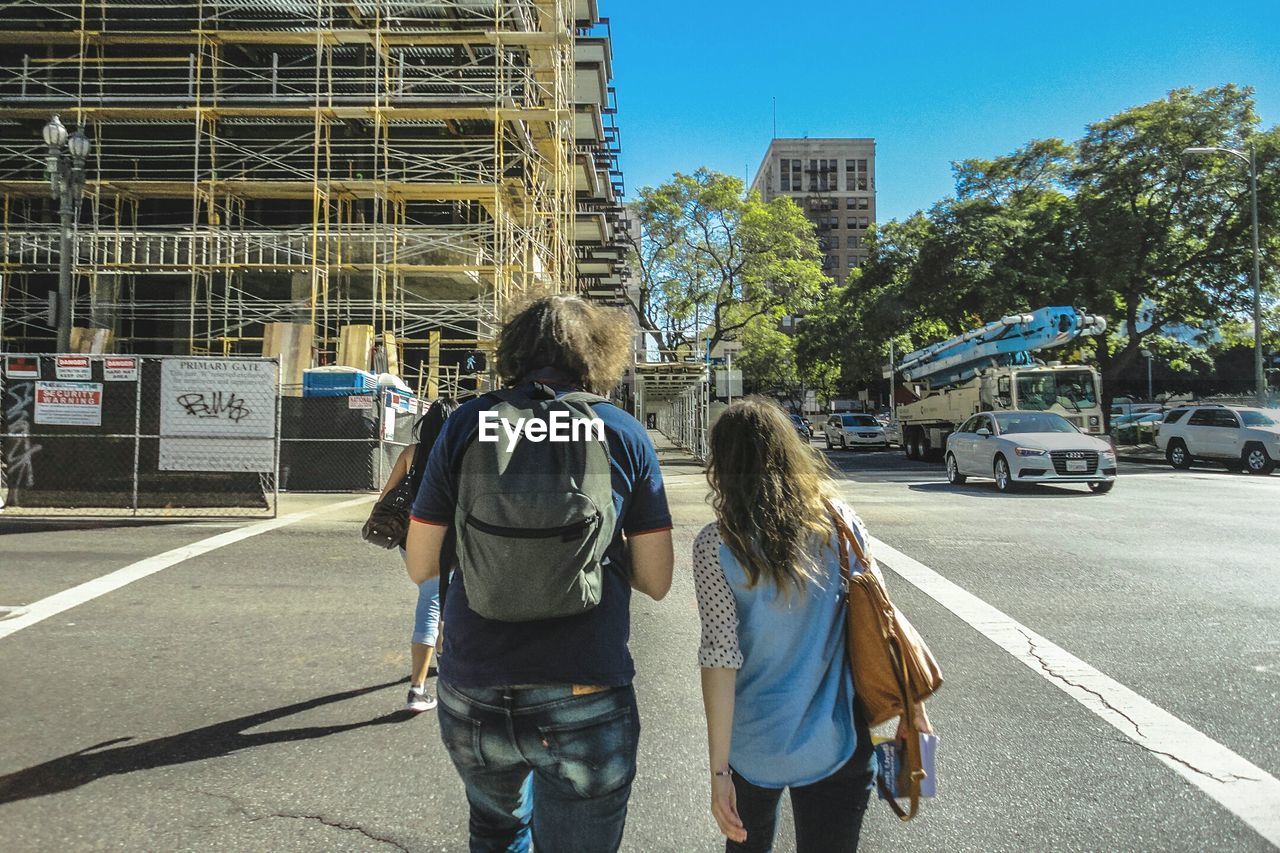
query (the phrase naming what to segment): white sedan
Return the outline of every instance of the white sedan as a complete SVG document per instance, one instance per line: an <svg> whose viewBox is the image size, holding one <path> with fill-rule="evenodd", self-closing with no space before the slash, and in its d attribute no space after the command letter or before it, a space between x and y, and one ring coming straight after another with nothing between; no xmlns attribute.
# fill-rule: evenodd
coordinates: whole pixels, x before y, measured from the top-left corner
<svg viewBox="0 0 1280 853"><path fill-rule="evenodd" d="M839 413L830 415L823 425L823 431L827 450L837 447L844 449L862 448L887 449L889 444L885 429L873 416L865 414Z"/></svg>
<svg viewBox="0 0 1280 853"><path fill-rule="evenodd" d="M1004 411L977 413L947 437L945 457L948 482L961 486L970 476L992 478L1000 492L1009 492L1026 483L1086 483L1095 494L1112 490L1117 472L1116 455L1107 441L1083 433L1063 417L1050 412Z"/></svg>

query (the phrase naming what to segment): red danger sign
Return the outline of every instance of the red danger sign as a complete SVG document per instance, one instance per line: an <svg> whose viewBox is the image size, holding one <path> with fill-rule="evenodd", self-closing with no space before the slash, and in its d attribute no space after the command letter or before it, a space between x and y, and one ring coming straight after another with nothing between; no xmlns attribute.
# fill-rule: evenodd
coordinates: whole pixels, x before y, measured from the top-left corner
<svg viewBox="0 0 1280 853"><path fill-rule="evenodd" d="M138 381L138 360L134 357L111 356L103 358L103 379L109 381Z"/></svg>
<svg viewBox="0 0 1280 853"><path fill-rule="evenodd" d="M91 365L89 356L56 356L55 365L56 378L62 380L75 380L82 379L86 380L91 378Z"/></svg>

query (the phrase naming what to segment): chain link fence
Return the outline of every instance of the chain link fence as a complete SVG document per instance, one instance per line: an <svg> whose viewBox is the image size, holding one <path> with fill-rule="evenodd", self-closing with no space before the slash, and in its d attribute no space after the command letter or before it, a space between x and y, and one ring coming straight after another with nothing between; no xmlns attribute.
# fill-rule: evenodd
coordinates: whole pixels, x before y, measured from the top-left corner
<svg viewBox="0 0 1280 853"><path fill-rule="evenodd" d="M700 462L705 462L708 454L707 437L709 426L709 385L703 380L689 385L665 407L658 412L656 420L659 431L679 447L686 450Z"/></svg>
<svg viewBox="0 0 1280 853"><path fill-rule="evenodd" d="M250 516L273 517L277 514L280 424L279 362L270 358L206 358L151 356L5 354L0 379L0 496L5 514L46 515Z"/></svg>
<svg viewBox="0 0 1280 853"><path fill-rule="evenodd" d="M280 474L280 489L291 492L347 492L381 490L399 454L416 441L413 428L429 403L395 391L384 391L378 394L322 397L287 397L282 402L282 428Z"/></svg>

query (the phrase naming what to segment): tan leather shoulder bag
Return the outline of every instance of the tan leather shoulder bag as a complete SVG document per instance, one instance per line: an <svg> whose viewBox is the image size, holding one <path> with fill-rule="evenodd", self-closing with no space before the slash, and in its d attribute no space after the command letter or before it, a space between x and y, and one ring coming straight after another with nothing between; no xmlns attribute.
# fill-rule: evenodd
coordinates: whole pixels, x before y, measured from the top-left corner
<svg viewBox="0 0 1280 853"><path fill-rule="evenodd" d="M869 725L874 726L900 716L905 722L906 737L897 788L899 794L910 798L910 810L905 812L892 797L885 798L902 821L910 820L918 810L921 781L924 777L919 736L913 708L935 692L942 685L942 675L936 660L916 630L891 601L883 585L871 568L871 561L858 539L835 507L829 505L837 533L841 571L847 598L846 612L848 657L856 693ZM864 569L856 573L851 571L850 550Z"/></svg>

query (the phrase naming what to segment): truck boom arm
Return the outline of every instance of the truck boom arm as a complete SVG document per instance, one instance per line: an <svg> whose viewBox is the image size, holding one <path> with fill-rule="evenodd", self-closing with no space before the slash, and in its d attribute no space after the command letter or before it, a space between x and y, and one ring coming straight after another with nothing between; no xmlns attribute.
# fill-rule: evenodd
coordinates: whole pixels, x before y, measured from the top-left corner
<svg viewBox="0 0 1280 853"><path fill-rule="evenodd" d="M1102 334L1106 328L1105 318L1083 312L1071 307L1045 307L1030 313L1010 315L963 334L908 354L897 367L907 380L927 380L931 387L940 387L964 381L974 376L984 367L1031 363L1030 353L1066 345L1080 337Z"/></svg>

